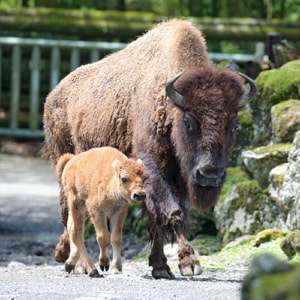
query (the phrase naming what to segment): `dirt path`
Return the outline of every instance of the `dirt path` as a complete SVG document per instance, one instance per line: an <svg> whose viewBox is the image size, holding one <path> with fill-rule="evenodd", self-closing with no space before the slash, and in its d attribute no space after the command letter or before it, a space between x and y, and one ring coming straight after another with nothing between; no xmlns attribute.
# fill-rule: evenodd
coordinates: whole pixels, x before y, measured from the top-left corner
<svg viewBox="0 0 300 300"><path fill-rule="evenodd" d="M168 255L168 262L176 277L176 280L156 280L151 277L151 269L148 265L147 259L136 261L128 259L144 245L138 245L136 249L131 249L131 244L125 242L123 249L123 274L117 275L104 274L104 278L92 279L85 275L66 274L63 264L59 264L54 261L54 253L55 245L62 230L62 226L59 221L58 188L53 169L42 160L35 158L26 158L0 154L0 299L143 299L184 299L233 300L240 299L240 291L245 270L206 270L201 276L186 278L178 274L176 251L172 250ZM93 258L97 261L98 247L95 241L88 241L87 249L93 253Z"/></svg>

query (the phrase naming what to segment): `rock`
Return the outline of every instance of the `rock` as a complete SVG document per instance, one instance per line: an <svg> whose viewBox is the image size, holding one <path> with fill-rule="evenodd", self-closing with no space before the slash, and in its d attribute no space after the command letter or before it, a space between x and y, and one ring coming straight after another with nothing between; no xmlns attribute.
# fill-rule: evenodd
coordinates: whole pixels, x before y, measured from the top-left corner
<svg viewBox="0 0 300 300"><path fill-rule="evenodd" d="M225 199L220 199L217 203L214 209L215 222L224 245L243 235L254 235L265 229L272 228L280 230L282 229L286 229L285 220L285 215L281 206L266 194L258 184L256 180L251 180L235 185L231 191Z"/></svg>
<svg viewBox="0 0 300 300"><path fill-rule="evenodd" d="M260 232L253 237L252 238L249 244L255 247L259 247L262 244L276 239L281 238L286 234L284 231L275 230L270 228L271 229L267 229Z"/></svg>
<svg viewBox="0 0 300 300"><path fill-rule="evenodd" d="M242 153L242 159L243 165L250 174L258 181L259 185L263 188L267 188L269 184L269 174L272 169L277 166L287 162L289 152L292 146L291 144L280 144L276 145L269 146L256 148L252 150L247 150Z"/></svg>
<svg viewBox="0 0 300 300"><path fill-rule="evenodd" d="M235 145L231 153L229 161L229 166L233 167L238 165L241 157L242 151L246 149L251 145L253 138L253 129L250 110L246 109L242 109L244 110L239 111L238 115L240 124L236 132L236 140Z"/></svg>
<svg viewBox="0 0 300 300"><path fill-rule="evenodd" d="M273 106L271 110L272 128L272 134L273 132L272 141L275 143L283 143L292 142L294 138L295 133L300 129L300 100L287 100L289 101L284 101L278 104Z"/></svg>
<svg viewBox="0 0 300 300"><path fill-rule="evenodd" d="M282 201L284 207L287 212L287 225L290 230L298 230L300 227L300 217L299 219L300 211L300 130L295 135L294 141L288 157L288 164L284 179L280 193L280 201Z"/></svg>
<svg viewBox="0 0 300 300"><path fill-rule="evenodd" d="M282 187L284 179L284 176L286 172L288 164L286 163L281 165L280 165L272 169L269 174L269 193L272 199L280 204L282 204L281 197L280 199L280 194Z"/></svg>
<svg viewBox="0 0 300 300"><path fill-rule="evenodd" d="M248 300L267 299L271 300L282 299L300 299L300 266L294 266L284 261L282 261L269 254L262 254L254 258L250 266L250 270L244 279L242 289L242 300Z"/></svg>
<svg viewBox="0 0 300 300"><path fill-rule="evenodd" d="M254 131L254 140L256 145L267 145L271 140L272 132L271 125L272 127L271 118L271 110L272 106L289 99L300 99L300 60L296 60L287 63L280 68L261 72L257 78L256 81L258 88L258 92L257 97L250 102L250 108L252 119L252 123Z"/></svg>
<svg viewBox="0 0 300 300"><path fill-rule="evenodd" d="M295 231L297 232L292 232L288 237L283 240L282 241L280 246L281 246L282 251L286 254L289 259L293 258L296 254L300 255L300 231Z"/></svg>
<svg viewBox="0 0 300 300"><path fill-rule="evenodd" d="M14 268L25 267L25 264L20 262L15 261L11 261L8 265L9 268Z"/></svg>

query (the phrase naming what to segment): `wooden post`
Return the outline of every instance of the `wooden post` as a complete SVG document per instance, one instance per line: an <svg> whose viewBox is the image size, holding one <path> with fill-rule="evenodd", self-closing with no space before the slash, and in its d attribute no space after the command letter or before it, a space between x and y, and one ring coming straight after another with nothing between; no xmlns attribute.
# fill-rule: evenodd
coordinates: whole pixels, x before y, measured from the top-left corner
<svg viewBox="0 0 300 300"><path fill-rule="evenodd" d="M19 110L20 90L20 80L21 76L20 72L21 62L21 49L19 45L15 45L16 46L13 46L12 56L12 60L11 87L11 94L10 115L10 127L13 131L14 130L18 128L18 114Z"/></svg>
<svg viewBox="0 0 300 300"><path fill-rule="evenodd" d="M50 90L51 90L58 84L59 80L60 59L60 52L59 47L56 46L52 48L51 55L51 65L50 86Z"/></svg>
<svg viewBox="0 0 300 300"><path fill-rule="evenodd" d="M40 47L38 46L34 46L32 50L31 65L31 72L30 93L30 122L29 126L30 130L34 131L38 129L39 111L40 79Z"/></svg>
<svg viewBox="0 0 300 300"><path fill-rule="evenodd" d="M269 57L269 59L274 65L274 67L277 67L276 63L273 49L273 45L274 45L280 42L281 36L281 34L277 32L269 32L267 38L267 53Z"/></svg>

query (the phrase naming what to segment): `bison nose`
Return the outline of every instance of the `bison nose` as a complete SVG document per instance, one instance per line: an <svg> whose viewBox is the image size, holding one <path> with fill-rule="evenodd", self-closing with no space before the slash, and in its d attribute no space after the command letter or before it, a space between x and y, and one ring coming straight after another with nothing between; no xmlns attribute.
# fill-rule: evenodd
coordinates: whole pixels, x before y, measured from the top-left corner
<svg viewBox="0 0 300 300"><path fill-rule="evenodd" d="M225 173L226 169L223 167L217 167L209 165L205 166L197 169L196 174L196 180L199 185L206 186L220 186L223 181L224 181L225 177Z"/></svg>
<svg viewBox="0 0 300 300"><path fill-rule="evenodd" d="M146 193L143 191L138 192L133 194L133 199L136 201L141 201L145 200L146 196Z"/></svg>

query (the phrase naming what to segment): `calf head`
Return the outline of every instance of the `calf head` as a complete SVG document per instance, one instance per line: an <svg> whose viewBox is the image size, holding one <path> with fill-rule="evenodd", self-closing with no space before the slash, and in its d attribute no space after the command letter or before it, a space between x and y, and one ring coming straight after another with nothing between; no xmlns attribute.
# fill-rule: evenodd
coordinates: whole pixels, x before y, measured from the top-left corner
<svg viewBox="0 0 300 300"><path fill-rule="evenodd" d="M125 199L131 204L135 204L141 201L144 201L146 197L146 193L143 187L143 185L145 178L142 161L139 159L136 161L131 159L127 159L123 160L116 159L112 165L115 170L116 174L117 182L117 188L119 195Z"/></svg>
<svg viewBox="0 0 300 300"><path fill-rule="evenodd" d="M226 167L230 152L233 147L235 139L235 132L239 124L237 115L239 108L245 105L256 93L256 86L253 80L242 74L237 74L233 72L210 67L205 69L197 69L186 72L185 74L181 73L176 76L167 83L166 90L168 96L176 106L172 110L172 114L173 122L171 135L177 156L180 163L182 174L186 182L190 200L193 205L201 209L207 209L215 204L220 192L226 177ZM250 84L250 88L246 93L241 76ZM174 87L172 86L179 77L181 77Z"/></svg>

